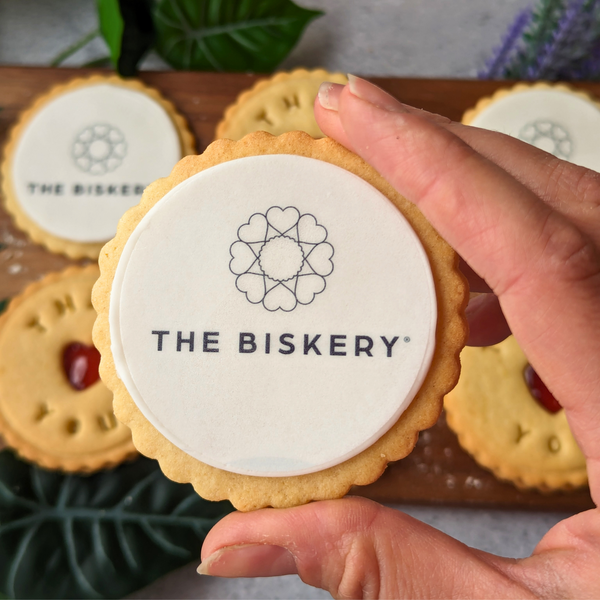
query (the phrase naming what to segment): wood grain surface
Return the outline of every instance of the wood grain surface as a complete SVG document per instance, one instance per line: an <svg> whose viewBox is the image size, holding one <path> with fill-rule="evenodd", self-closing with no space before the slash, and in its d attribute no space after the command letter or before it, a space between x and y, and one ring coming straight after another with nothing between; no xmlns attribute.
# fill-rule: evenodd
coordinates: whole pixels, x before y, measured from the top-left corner
<svg viewBox="0 0 600 600"><path fill-rule="evenodd" d="M406 459L390 465L384 475L372 485L354 489L353 493L390 503L440 504L497 507L523 509L580 511L593 507L588 489L550 494L519 490L509 483L500 482L489 472L481 468L459 446L455 436L448 428L443 415L437 425L422 434L415 450ZM238 94L259 79L257 75L172 72L142 72L139 77L146 83L157 88L187 119L196 137L198 150L202 151L213 139L215 127L227 105L234 101ZM507 82L411 79L370 78L376 83L406 103L459 120L465 110L473 106L479 98L507 86ZM0 299L9 298L20 292L26 284L51 271L59 270L74 262L64 257L53 254L30 242L24 234L15 229L8 215L0 207ZM0 144L4 144L7 133L20 112L31 104L34 98L56 84L77 77L103 71L84 69L16 68L2 67L0 73ZM582 83L575 85L600 97L600 83Z"/></svg>

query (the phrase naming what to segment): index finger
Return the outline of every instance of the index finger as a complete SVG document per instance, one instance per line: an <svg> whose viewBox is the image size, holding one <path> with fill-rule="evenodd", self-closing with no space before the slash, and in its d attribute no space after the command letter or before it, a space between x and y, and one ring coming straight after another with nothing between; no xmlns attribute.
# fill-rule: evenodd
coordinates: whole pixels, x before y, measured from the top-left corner
<svg viewBox="0 0 600 600"><path fill-rule="evenodd" d="M465 125L453 121L446 117L400 103L383 90L360 78L349 76L352 87L362 93L372 103L392 111L404 111L419 116L447 130L463 141L479 154L497 165L525 186L554 210L565 216L598 242L600 238L600 213L597 209L600 205L600 174L585 168L560 159L523 141L498 132ZM317 101L315 111L330 135L339 141L350 143L338 119L329 111L323 110ZM320 95L333 101L343 88L340 84L323 84Z"/></svg>
<svg viewBox="0 0 600 600"><path fill-rule="evenodd" d="M417 205L438 231L495 291L511 329L532 364L559 402L569 411L572 428L600 481L600 441L596 433L600 425L600 413L592 391L600 387L600 369L597 359L600 354L600 260L594 244L569 221L553 210L528 188L441 125L411 112L381 108L355 95L347 86L339 96L339 109L322 119L325 110L317 112L321 128L331 136L343 131L339 139L371 164L406 197Z"/></svg>

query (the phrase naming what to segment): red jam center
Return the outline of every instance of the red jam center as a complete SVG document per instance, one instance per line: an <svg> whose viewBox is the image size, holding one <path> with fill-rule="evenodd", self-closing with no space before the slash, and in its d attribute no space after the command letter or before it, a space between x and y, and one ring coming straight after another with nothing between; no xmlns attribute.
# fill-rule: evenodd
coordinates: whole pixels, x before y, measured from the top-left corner
<svg viewBox="0 0 600 600"><path fill-rule="evenodd" d="M66 375L72 387L77 390L83 390L94 384L99 378L99 372L100 354L94 346L88 346L77 341L66 346L63 353L63 367Z"/></svg>
<svg viewBox="0 0 600 600"><path fill-rule="evenodd" d="M556 413L562 409L562 407L548 389L531 365L527 365L524 371L525 380L533 397L548 411L551 413Z"/></svg>

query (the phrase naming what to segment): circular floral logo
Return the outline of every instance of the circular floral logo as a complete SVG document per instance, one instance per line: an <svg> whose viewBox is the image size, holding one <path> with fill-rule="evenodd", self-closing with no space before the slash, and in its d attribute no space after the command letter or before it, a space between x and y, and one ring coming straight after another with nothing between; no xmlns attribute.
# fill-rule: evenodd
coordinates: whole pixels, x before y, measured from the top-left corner
<svg viewBox="0 0 600 600"><path fill-rule="evenodd" d="M565 128L560 125L548 120L537 120L527 124L520 130L518 138L531 144L562 159L567 159L571 156L573 145L568 132Z"/></svg>
<svg viewBox="0 0 600 600"><path fill-rule="evenodd" d="M323 292L326 286L325 278L332 273L334 248L327 240L328 233L325 227L319 224L313 214L302 214L294 207L282 208L275 206L268 209L265 214L255 213L237 232L238 239L230 247L231 260L228 267L236 277L236 288L245 295L251 304L261 304L269 311L282 310L288 312L294 310L298 304L306 305L311 303L317 294Z"/></svg>
<svg viewBox="0 0 600 600"><path fill-rule="evenodd" d="M72 153L76 165L84 172L96 175L101 175L115 170L121 165L127 151L127 144L124 136L118 128L107 124L96 124L85 129L78 135L73 144Z"/></svg>

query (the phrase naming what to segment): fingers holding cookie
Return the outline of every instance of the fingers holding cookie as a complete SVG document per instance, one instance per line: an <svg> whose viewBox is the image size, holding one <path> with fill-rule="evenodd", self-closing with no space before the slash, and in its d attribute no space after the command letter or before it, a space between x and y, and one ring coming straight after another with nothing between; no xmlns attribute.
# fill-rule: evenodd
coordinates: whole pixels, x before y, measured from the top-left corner
<svg viewBox="0 0 600 600"><path fill-rule="evenodd" d="M404 195L418 206L438 231L491 287L499 298L499 305L490 304L498 317L502 313L536 370L562 405L571 412L572 427L587 457L600 457L600 445L594 432L600 425L600 418L587 391L600 386L600 371L597 366L581 367L600 352L600 320L598 308L600 293L600 260L597 248L585 229L577 227L577 219L565 218L565 214L575 214L572 190L561 195L561 186L569 187L580 171L564 167L565 179L558 182L537 170L541 151L518 144L523 154L519 159L530 166L532 180L524 183L477 151L446 124L436 122L395 101L388 101L361 80L352 80L349 86L329 92L329 100L316 110L324 131L340 139L369 162ZM561 202L567 207L558 212L533 190L553 189L553 203ZM588 190L588 201L594 195Z"/></svg>
<svg viewBox="0 0 600 600"><path fill-rule="evenodd" d="M556 211L565 216L586 233L598 241L600 218L591 211L600 201L600 176L597 172L562 159L513 136L475 126L469 126L475 117L474 110L467 111L462 123L453 121L446 117L404 104L383 90L362 79L350 75L351 87L357 95L384 110L415 115L448 131L470 146L474 151L508 173ZM353 141L347 135L337 113L342 92L345 86L338 83L325 82L321 87L318 98L315 103L315 113L324 131L351 149ZM578 92L580 102L592 103L591 99Z"/></svg>
<svg viewBox="0 0 600 600"><path fill-rule="evenodd" d="M496 291L502 292L518 274L526 268L518 241L534 236L551 212L527 188L475 152L459 138L443 128L405 109L399 103L392 105L375 104L354 94L350 86L341 92L339 99L339 122L354 151L370 162L404 195L418 205L433 225L461 254L479 275L483 277ZM490 236L491 231L505 224L503 236ZM510 277L504 277L505 269L492 268L500 261L510 270Z"/></svg>
<svg viewBox="0 0 600 600"><path fill-rule="evenodd" d="M249 514L234 513L224 518L209 533L203 546L200 573L223 577L273 576L296 573L308 584L325 589L337 598L500 597L534 597L515 577L508 576L514 561L492 556L470 548L445 534L407 515L362 498L355 497L314 503L286 510L265 509ZM436 572L444 573L442 584L431 572L431 564L436 564Z"/></svg>

